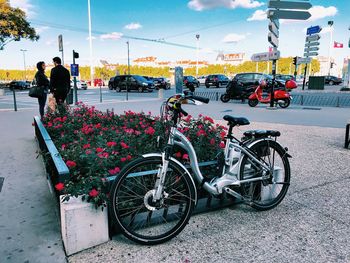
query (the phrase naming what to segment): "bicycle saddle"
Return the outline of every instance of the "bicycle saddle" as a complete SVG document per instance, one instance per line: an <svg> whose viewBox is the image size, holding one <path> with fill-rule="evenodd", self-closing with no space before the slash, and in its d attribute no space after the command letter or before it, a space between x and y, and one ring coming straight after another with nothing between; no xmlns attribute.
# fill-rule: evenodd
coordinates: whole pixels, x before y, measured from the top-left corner
<svg viewBox="0 0 350 263"><path fill-rule="evenodd" d="M234 126L239 125L243 126L244 125L248 125L250 124L249 120L243 117L235 117L228 115L226 115L222 118L227 121L228 121L230 126Z"/></svg>

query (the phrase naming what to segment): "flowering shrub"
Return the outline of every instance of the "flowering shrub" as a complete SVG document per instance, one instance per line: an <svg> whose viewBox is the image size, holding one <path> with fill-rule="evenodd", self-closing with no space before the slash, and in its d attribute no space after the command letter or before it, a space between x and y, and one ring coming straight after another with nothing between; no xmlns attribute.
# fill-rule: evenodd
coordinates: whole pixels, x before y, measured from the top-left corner
<svg viewBox="0 0 350 263"><path fill-rule="evenodd" d="M43 122L63 159L70 170L70 180L64 184L60 183L54 187L62 194L66 194L74 196L83 195L83 199L93 203L97 206L105 205L108 198L108 188L107 177L117 175L126 164L145 153L160 151L157 144L157 137L162 136L165 143L166 126L156 117L151 116L151 113L136 113L129 110L120 116L111 112L102 112L81 103L76 109L67 108L59 113L48 112L44 118ZM194 119L190 116L184 118L180 130L192 143L197 153L198 161L213 160L224 145L222 139L226 135L225 128L215 124L211 118L200 115L198 119ZM188 155L180 149L175 149L174 157L184 162L190 161Z"/></svg>

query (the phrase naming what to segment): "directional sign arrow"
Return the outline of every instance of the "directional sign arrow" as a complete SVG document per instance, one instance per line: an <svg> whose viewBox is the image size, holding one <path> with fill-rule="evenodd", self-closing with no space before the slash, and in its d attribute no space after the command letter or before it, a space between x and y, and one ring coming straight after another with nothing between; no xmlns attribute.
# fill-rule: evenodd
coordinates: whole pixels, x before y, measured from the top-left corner
<svg viewBox="0 0 350 263"><path fill-rule="evenodd" d="M315 26L307 28L307 35L310 35L319 33L322 29L320 26Z"/></svg>
<svg viewBox="0 0 350 263"><path fill-rule="evenodd" d="M255 62L263 61L276 60L280 58L280 51L276 50L275 51L269 52L257 53L252 55L251 60Z"/></svg>
<svg viewBox="0 0 350 263"><path fill-rule="evenodd" d="M319 54L316 52L308 52L303 54L305 55L303 56L308 57L312 56L316 56Z"/></svg>
<svg viewBox="0 0 350 263"><path fill-rule="evenodd" d="M304 51L304 52L317 51L319 50L319 47L307 47L309 48L305 48Z"/></svg>
<svg viewBox="0 0 350 263"><path fill-rule="evenodd" d="M298 57L297 61L297 65L302 64L310 63L311 62L311 58L302 58Z"/></svg>
<svg viewBox="0 0 350 263"><path fill-rule="evenodd" d="M305 42L305 47L309 47L321 45L320 44L319 42L307 42L306 44Z"/></svg>
<svg viewBox="0 0 350 263"><path fill-rule="evenodd" d="M277 19L286 19L301 20L305 20L311 17L311 15L309 12L305 11L298 11L280 10L268 10L268 18Z"/></svg>
<svg viewBox="0 0 350 263"><path fill-rule="evenodd" d="M287 9L294 9L307 10L311 8L312 7L311 3L307 2L302 2L284 1L280 1L270 0L268 3L268 8Z"/></svg>
<svg viewBox="0 0 350 263"><path fill-rule="evenodd" d="M273 34L270 32L269 31L268 38L269 44L270 42L272 46L277 47L278 47L279 41L277 37Z"/></svg>
<svg viewBox="0 0 350 263"><path fill-rule="evenodd" d="M318 41L320 38L321 37L317 34L309 36L307 36L305 41L308 42Z"/></svg>
<svg viewBox="0 0 350 263"><path fill-rule="evenodd" d="M279 31L275 24L271 21L270 20L268 27L269 31L274 34L278 39L279 36Z"/></svg>

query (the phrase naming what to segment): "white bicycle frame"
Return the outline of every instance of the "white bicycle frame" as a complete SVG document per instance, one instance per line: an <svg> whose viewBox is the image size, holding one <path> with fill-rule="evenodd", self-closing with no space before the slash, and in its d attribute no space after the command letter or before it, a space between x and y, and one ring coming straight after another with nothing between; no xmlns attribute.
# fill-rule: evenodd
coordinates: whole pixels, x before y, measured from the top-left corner
<svg viewBox="0 0 350 263"><path fill-rule="evenodd" d="M200 170L197 158L196 153L191 143L176 127L171 127L170 134L168 141L168 145L177 145L186 151L189 156L190 161L190 165L194 174L194 178L198 183L203 184L203 188L210 193L214 195L222 194L224 190L230 194L240 197L241 196L228 188L227 186L234 185L238 186L242 183L257 181L268 179L271 174L270 168L264 163L259 160L236 141L232 139L227 141L224 154L225 156L225 162L230 155L230 151L237 149L240 151L239 161L232 165L226 166L221 177L217 177L210 182L206 182ZM245 154L249 156L253 161L263 168L262 176L244 180L238 180L237 176L241 168L242 159ZM163 152L162 157L163 163L162 168L158 172L154 196L153 197L154 200L158 200L161 198L163 190L163 186L169 161L164 158L165 154ZM254 140L250 145L250 147L262 140L272 140L269 138L264 138L260 140ZM181 164L182 168L189 174L190 174L184 165Z"/></svg>

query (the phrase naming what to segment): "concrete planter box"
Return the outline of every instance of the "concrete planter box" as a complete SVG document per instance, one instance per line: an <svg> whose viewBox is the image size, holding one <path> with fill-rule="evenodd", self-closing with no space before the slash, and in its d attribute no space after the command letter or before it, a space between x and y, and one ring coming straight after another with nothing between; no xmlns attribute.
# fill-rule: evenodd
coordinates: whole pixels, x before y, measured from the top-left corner
<svg viewBox="0 0 350 263"><path fill-rule="evenodd" d="M83 250L103 243L109 241L107 208L102 211L101 209L96 209L92 204L82 201L80 196L79 198L71 197L68 202L60 202L61 228L62 237L66 253L68 256ZM61 201L65 196L60 196Z"/></svg>

